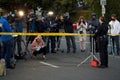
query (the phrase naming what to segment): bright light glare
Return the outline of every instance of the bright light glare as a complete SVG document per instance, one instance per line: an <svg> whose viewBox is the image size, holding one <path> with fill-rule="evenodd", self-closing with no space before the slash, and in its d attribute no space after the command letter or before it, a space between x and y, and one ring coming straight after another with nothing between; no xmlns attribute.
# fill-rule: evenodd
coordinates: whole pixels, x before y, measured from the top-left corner
<svg viewBox="0 0 120 80"><path fill-rule="evenodd" d="M24 12L23 11L19 11L19 14L21 17L24 16Z"/></svg>
<svg viewBox="0 0 120 80"><path fill-rule="evenodd" d="M48 15L52 16L54 14L51 10L50 12L49 10Z"/></svg>

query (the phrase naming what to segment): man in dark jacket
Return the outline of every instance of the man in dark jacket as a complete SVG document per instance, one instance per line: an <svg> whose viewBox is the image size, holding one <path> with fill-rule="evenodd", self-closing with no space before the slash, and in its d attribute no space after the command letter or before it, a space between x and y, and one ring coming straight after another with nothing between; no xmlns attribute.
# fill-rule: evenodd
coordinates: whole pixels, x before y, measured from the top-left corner
<svg viewBox="0 0 120 80"><path fill-rule="evenodd" d="M99 19L96 18L96 13L92 13L91 17L92 17L88 22L88 27L90 34L94 34L95 33L97 28L98 28L99 23ZM97 54L98 51L98 47L97 38L93 38L95 39L93 40L95 43L95 50ZM92 45L91 40L92 40L92 36L90 36L90 45ZM92 52L92 48L91 46L91 50ZM94 46L93 47L94 49ZM93 49L93 51L94 51L94 50Z"/></svg>
<svg viewBox="0 0 120 80"><path fill-rule="evenodd" d="M73 53L77 52L76 51L76 47L75 40L74 36L66 36L67 49L67 53L70 53L70 48L73 47ZM65 33L74 33L72 26L72 23L73 25L71 18L70 20L69 16L65 16L64 19L64 27ZM71 42L72 42L72 43L71 44Z"/></svg>

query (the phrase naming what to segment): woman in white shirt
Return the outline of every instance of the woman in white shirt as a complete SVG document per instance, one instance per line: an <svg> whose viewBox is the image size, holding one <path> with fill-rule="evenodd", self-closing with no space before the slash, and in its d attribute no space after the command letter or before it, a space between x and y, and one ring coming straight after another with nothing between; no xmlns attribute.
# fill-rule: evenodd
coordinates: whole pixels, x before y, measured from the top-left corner
<svg viewBox="0 0 120 80"><path fill-rule="evenodd" d="M80 16L80 17L77 24L78 34L86 34L87 24L87 22L86 22L84 17L82 16ZM80 36L79 41L80 39L80 46L81 52L85 52L86 46L86 42L85 44L86 38L86 36Z"/></svg>

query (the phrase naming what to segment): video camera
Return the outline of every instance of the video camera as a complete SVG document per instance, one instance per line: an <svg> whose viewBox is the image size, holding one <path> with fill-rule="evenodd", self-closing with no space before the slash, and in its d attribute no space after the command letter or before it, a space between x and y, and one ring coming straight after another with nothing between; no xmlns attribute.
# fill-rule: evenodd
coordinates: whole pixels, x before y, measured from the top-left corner
<svg viewBox="0 0 120 80"><path fill-rule="evenodd" d="M96 26L95 26L91 24L88 26L87 32L88 31L93 34L96 32Z"/></svg>

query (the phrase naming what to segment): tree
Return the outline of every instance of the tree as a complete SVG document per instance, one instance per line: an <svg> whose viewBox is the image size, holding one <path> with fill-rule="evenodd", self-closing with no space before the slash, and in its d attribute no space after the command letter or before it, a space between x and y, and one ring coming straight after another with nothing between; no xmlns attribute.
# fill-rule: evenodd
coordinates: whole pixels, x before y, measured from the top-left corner
<svg viewBox="0 0 120 80"><path fill-rule="evenodd" d="M113 13L117 15L117 16L120 21L120 15L119 17L120 13L120 10L119 12L120 8L120 4L119 6L120 2L120 0L107 0L106 11L106 16L107 20L110 20L111 13L112 15Z"/></svg>
<svg viewBox="0 0 120 80"><path fill-rule="evenodd" d="M60 14L66 12L72 12L76 7L76 0L42 0L42 5L43 3L42 7L46 10L53 10L53 11L57 13L55 14Z"/></svg>

